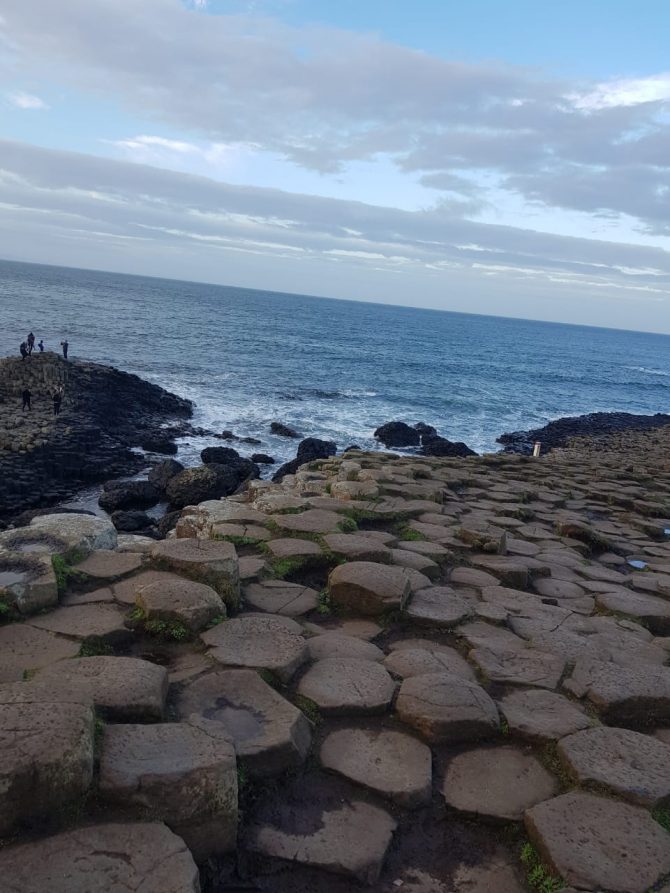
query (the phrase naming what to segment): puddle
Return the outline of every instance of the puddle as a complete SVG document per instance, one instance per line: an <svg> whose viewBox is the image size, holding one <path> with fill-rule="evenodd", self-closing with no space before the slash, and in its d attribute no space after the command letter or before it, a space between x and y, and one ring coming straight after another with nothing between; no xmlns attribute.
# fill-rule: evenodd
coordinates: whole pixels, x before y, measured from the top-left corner
<svg viewBox="0 0 670 893"><path fill-rule="evenodd" d="M236 742L246 741L259 736L263 729L264 723L255 716L251 710L225 705L205 710L203 715L208 719L220 722L232 736Z"/></svg>
<svg viewBox="0 0 670 893"><path fill-rule="evenodd" d="M630 560L626 563L631 567L638 570L644 570L648 566L645 561L637 560Z"/></svg>
<svg viewBox="0 0 670 893"><path fill-rule="evenodd" d="M0 570L0 589L19 583L25 582L28 577L28 572L24 571L6 570Z"/></svg>
<svg viewBox="0 0 670 893"><path fill-rule="evenodd" d="M50 553L50 548L47 543L38 541L32 542L27 541L15 544L12 548L14 551L22 553Z"/></svg>

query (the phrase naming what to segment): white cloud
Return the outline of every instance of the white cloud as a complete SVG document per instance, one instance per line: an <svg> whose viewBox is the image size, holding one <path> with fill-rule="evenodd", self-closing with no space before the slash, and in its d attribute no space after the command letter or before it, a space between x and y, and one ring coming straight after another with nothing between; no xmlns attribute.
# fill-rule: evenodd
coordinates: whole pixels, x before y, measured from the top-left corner
<svg viewBox="0 0 670 893"><path fill-rule="evenodd" d="M635 79L620 79L598 84L594 89L582 94L574 93L566 97L572 102L576 108L591 111L621 106L625 107L654 102L665 102L670 100L670 73L659 73L661 74Z"/></svg>
<svg viewBox="0 0 670 893"><path fill-rule="evenodd" d="M27 110L39 110L48 109L49 107L41 98L35 95L23 92L7 93L7 102L17 108Z"/></svg>

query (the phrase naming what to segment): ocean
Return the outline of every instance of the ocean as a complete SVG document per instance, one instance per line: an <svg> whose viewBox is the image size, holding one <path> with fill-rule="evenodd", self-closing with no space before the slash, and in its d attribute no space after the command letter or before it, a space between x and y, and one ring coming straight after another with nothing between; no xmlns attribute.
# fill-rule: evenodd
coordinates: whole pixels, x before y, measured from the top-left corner
<svg viewBox="0 0 670 893"><path fill-rule="evenodd" d="M670 411L670 336L429 310L11 262L0 262L0 353L15 354L30 329L53 351L66 336L72 358L85 358L137 374L195 402L194 425L261 439L261 446L239 448L241 453L268 452L281 462L294 456L297 443L269 434L271 420L283 421L304 435L333 439L340 449L352 444L375 449L373 430L388 420L425 421L451 440L464 441L477 452L497 450L496 438L500 433L540 426L558 417L600 411L624 411L644 414ZM196 465L200 449L218 441L192 436L180 444L179 459Z"/></svg>

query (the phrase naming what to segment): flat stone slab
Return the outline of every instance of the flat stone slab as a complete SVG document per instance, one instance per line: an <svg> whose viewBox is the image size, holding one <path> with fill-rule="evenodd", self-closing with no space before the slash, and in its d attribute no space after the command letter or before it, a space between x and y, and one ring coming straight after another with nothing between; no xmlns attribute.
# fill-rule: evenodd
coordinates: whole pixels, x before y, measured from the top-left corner
<svg viewBox="0 0 670 893"><path fill-rule="evenodd" d="M377 881L396 826L395 820L382 809L360 801L333 804L329 809L312 808L301 821L300 813L284 814L285 810L280 807L281 814L277 822L255 825L250 830L247 842L248 848L267 857L277 858L355 878L362 883L373 884Z"/></svg>
<svg viewBox="0 0 670 893"><path fill-rule="evenodd" d="M499 720L497 708L492 700L482 687L475 683L452 674L437 673L410 677L402 682L396 703L396 712L400 719L417 730L432 743L470 741L488 737L499 730Z"/></svg>
<svg viewBox="0 0 670 893"><path fill-rule="evenodd" d="M472 563L475 567L488 573L497 578L503 585L523 590L527 588L529 577L528 565L523 561L503 556L487 555L472 556Z"/></svg>
<svg viewBox="0 0 670 893"><path fill-rule="evenodd" d="M201 640L211 649L210 654L219 664L229 667L271 670L281 681L288 682L299 667L308 660L308 650L299 625L290 619L271 615L251 614L238 617L219 624L201 635Z"/></svg>
<svg viewBox="0 0 670 893"><path fill-rule="evenodd" d="M279 529L297 533L325 534L339 531L343 520L342 515L335 512L321 509L309 509L297 514L277 514L270 516L270 520L276 524Z"/></svg>
<svg viewBox="0 0 670 893"><path fill-rule="evenodd" d="M563 687L578 698L585 698L595 706L607 723L621 726L642 727L650 725L670 725L670 668L646 664L635 667L621 666L612 662L604 662L587 658L579 658L576 663L571 676L563 682Z"/></svg>
<svg viewBox="0 0 670 893"><path fill-rule="evenodd" d="M459 626L457 632L472 648L485 648L498 651L520 649L527 649L527 644L524 640L507 629L484 621L475 621Z"/></svg>
<svg viewBox="0 0 670 893"><path fill-rule="evenodd" d="M418 624L436 628L450 628L458 625L471 617L475 614L477 602L473 597L459 592L448 586L430 586L415 593L405 607L405 613L409 619Z"/></svg>
<svg viewBox="0 0 670 893"><path fill-rule="evenodd" d="M393 731L358 729L353 728L331 732L321 744L320 761L323 766L394 801L405 808L417 808L431 800L432 764L431 751L426 745L409 735Z"/></svg>
<svg viewBox="0 0 670 893"><path fill-rule="evenodd" d="M476 681L475 673L466 660L456 650L443 646L437 645L433 648L428 647L401 648L395 650L385 658L384 665L389 672L404 679L414 676L438 673L449 673L472 681ZM427 646L431 644L426 642Z"/></svg>
<svg viewBox="0 0 670 893"><path fill-rule="evenodd" d="M576 583L551 577L545 577L536 580L533 584L534 590L541 596L558 600L560 602L583 598L585 594L585 590Z"/></svg>
<svg viewBox="0 0 670 893"><path fill-rule="evenodd" d="M110 550L98 550L93 552L81 562L76 565L77 572L85 574L89 578L106 582L119 579L138 570L142 564L142 555L131 552L121 552Z"/></svg>
<svg viewBox="0 0 670 893"><path fill-rule="evenodd" d="M588 715L580 706L555 692L538 689L511 692L498 703L499 711L506 721L512 735L521 737L534 742L546 743L557 740L591 726L592 722Z"/></svg>
<svg viewBox="0 0 670 893"><path fill-rule="evenodd" d="M653 596L641 595L637 593L622 590L616 593L600 593L596 595L596 601L599 606L607 610L637 618L644 622L648 629L657 636L665 636L670 635L670 600Z"/></svg>
<svg viewBox="0 0 670 893"><path fill-rule="evenodd" d="M499 586L499 579L486 571L465 566L455 568L450 572L449 580L451 584L463 586L481 590L486 587Z"/></svg>
<svg viewBox="0 0 670 893"><path fill-rule="evenodd" d="M670 746L651 736L625 729L600 726L578 732L563 739L558 746L559 756L570 773L580 785L594 784L606 788L632 802L649 807L670 796Z"/></svg>
<svg viewBox="0 0 670 893"><path fill-rule="evenodd" d="M133 890L139 893L200 893L198 869L183 840L161 823L135 823L103 824L76 829L30 843L0 849L0 874L7 893L116 893Z"/></svg>
<svg viewBox="0 0 670 893"><path fill-rule="evenodd" d="M72 703L58 703L55 698L53 702L29 702L0 704L0 749L2 756L0 767L0 837L9 836L32 822L54 817L70 804L81 799L92 783L93 767L94 714L91 705Z"/></svg>
<svg viewBox="0 0 670 893"><path fill-rule="evenodd" d="M111 591L115 600L124 605L130 606L134 606L138 592L143 588L151 584L161 582L171 582L183 580L185 578L178 574L167 571L153 570L145 570L133 576L111 585Z"/></svg>
<svg viewBox="0 0 670 893"><path fill-rule="evenodd" d="M291 617L300 616L316 609L318 602L318 592L310 587L281 580L267 580L262 582L249 584L243 588L243 596L245 605L254 610L285 615Z"/></svg>
<svg viewBox="0 0 670 893"><path fill-rule="evenodd" d="M535 806L525 813L525 824L529 837L549 866L568 883L585 890L605 890L614 893L645 893L664 875L670 871L670 835L642 808L591 794L574 791Z"/></svg>
<svg viewBox="0 0 670 893"><path fill-rule="evenodd" d="M263 681L256 672L249 670L228 670L203 675L185 685L177 699L177 710L181 719L201 728L209 734L232 739L237 754L252 774L263 776L277 774L300 765L308 753L311 741L310 725L304 714Z"/></svg>
<svg viewBox="0 0 670 893"><path fill-rule="evenodd" d="M291 538L281 538L268 541L266 545L269 551L277 558L309 557L312 556L317 557L322 555L323 551L320 545L310 540L305 540L293 537Z"/></svg>
<svg viewBox="0 0 670 893"><path fill-rule="evenodd" d="M194 580L211 586L218 592L229 607L236 609L239 604L239 571L237 554L234 546L229 542L196 538L181 539L175 538L158 542L151 551L151 558L155 565L161 568L173 570Z"/></svg>
<svg viewBox="0 0 670 893"><path fill-rule="evenodd" d="M141 610L145 621L157 620L178 622L193 632L198 632L207 626L214 618L226 616L226 607L218 593L210 586L185 579L175 578L147 584L139 589L135 601L136 607Z"/></svg>
<svg viewBox="0 0 670 893"><path fill-rule="evenodd" d="M369 641L377 637L382 631L382 627L371 620L360 618L342 618L331 616L325 619L323 623L314 623L308 622L304 624L304 629L312 635L321 635L331 633L336 633Z"/></svg>
<svg viewBox="0 0 670 893"><path fill-rule="evenodd" d="M318 661L330 658L350 658L380 662L384 660L384 652L375 645L356 637L333 632L322 634L308 640L307 644L310 660Z"/></svg>
<svg viewBox="0 0 670 893"><path fill-rule="evenodd" d="M558 781L534 757L510 745L492 748L480 748L460 754L450 760L444 779L442 791L446 803L456 810L480 817L508 821L522 820L525 810L554 796L558 791Z"/></svg>
<svg viewBox="0 0 670 893"><path fill-rule="evenodd" d="M44 631L25 624L10 624L0 627L0 682L12 682L22 680L25 672L46 667L55 662L74 657L79 653L80 643L64 639Z"/></svg>
<svg viewBox="0 0 670 893"><path fill-rule="evenodd" d="M99 790L103 798L143 812L148 809L153 817L163 821L181 836L199 861L235 849L237 839L238 803L236 755L233 743L221 737L212 737L196 727L183 723L135 725L107 725L104 731L100 764Z"/></svg>
<svg viewBox="0 0 670 893"><path fill-rule="evenodd" d="M241 583L246 583L256 581L269 572L269 567L265 557L257 557L251 555L239 558L238 562L239 566L239 574Z"/></svg>
<svg viewBox="0 0 670 893"><path fill-rule="evenodd" d="M159 721L163 718L168 682L168 674L166 668L141 659L125 657L97 656L63 661L41 669L36 676L36 681L53 686L55 693L65 690L78 691L91 698L96 708L110 721L125 722Z"/></svg>
<svg viewBox="0 0 670 893"><path fill-rule="evenodd" d="M37 516L30 522L30 530L37 530L45 536L52 536L63 543L65 547L55 550L57 554L67 554L72 558L76 552L81 556L96 550L114 550L117 545L117 531L109 520L88 515L69 513L58 513L50 515Z"/></svg>
<svg viewBox="0 0 670 893"><path fill-rule="evenodd" d="M379 664L368 660L328 658L313 664L299 682L298 693L314 702L324 714L337 715L371 714L384 712L389 706L395 691L395 684L388 672Z"/></svg>
<svg viewBox="0 0 670 893"><path fill-rule="evenodd" d="M469 654L469 658L489 680L503 683L553 689L558 686L565 666L565 660L558 655L531 648L514 650L483 648L474 648Z"/></svg>
<svg viewBox="0 0 670 893"><path fill-rule="evenodd" d="M69 607L61 607L43 616L32 617L29 623L34 627L74 638L83 639L94 637L110 641L126 639L130 636L129 630L124 626L125 613L116 606L111 604L92 603Z"/></svg>
<svg viewBox="0 0 670 893"><path fill-rule="evenodd" d="M403 607L411 591L410 579L407 571L403 568L371 562L355 561L335 567L329 576L328 587L332 603L351 613L373 616L380 615L387 611L398 609Z"/></svg>
<svg viewBox="0 0 670 893"><path fill-rule="evenodd" d="M391 562L395 565L417 571L427 576L430 580L435 581L439 579L442 572L440 566L434 561L426 556L417 553L412 551L397 548L391 550Z"/></svg>
<svg viewBox="0 0 670 893"><path fill-rule="evenodd" d="M354 534L331 534L324 537L324 541L331 552L350 561L391 562L391 550L381 542L373 538Z"/></svg>

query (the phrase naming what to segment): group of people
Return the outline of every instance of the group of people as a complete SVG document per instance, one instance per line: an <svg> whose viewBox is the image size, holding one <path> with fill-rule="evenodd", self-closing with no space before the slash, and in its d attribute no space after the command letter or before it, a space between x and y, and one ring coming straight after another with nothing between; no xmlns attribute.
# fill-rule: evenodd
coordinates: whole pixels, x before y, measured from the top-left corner
<svg viewBox="0 0 670 893"><path fill-rule="evenodd" d="M25 341L20 344L20 353L23 360L32 354L35 347L35 336L31 330L28 335ZM64 359L68 359L68 351L69 345L67 339L63 339L60 343ZM40 353L45 351L44 344L42 338L37 345Z"/></svg>
<svg viewBox="0 0 670 893"><path fill-rule="evenodd" d="M53 403L53 412L54 416L58 416L61 410L61 406L64 394L64 387L61 384L54 389L51 395ZM22 410L32 410L32 392L26 387L22 393Z"/></svg>

